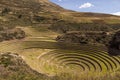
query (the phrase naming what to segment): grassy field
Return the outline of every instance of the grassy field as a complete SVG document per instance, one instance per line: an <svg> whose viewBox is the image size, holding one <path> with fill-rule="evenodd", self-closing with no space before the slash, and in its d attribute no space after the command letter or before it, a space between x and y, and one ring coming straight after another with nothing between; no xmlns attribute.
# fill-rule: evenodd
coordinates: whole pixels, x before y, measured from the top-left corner
<svg viewBox="0 0 120 80"><path fill-rule="evenodd" d="M86 45L82 45L72 44L58 43L55 41L55 37L60 34L47 30L44 30L38 31L31 27L19 27L21 28L26 32L27 36L26 38L21 40L17 40L5 41L0 43L0 52L8 52L19 53L29 66L33 69L41 73L45 74L49 76L53 76L58 75L68 78L67 76L68 76L73 80L79 80L80 78L84 80L92 80L93 77L97 78L100 77L104 76L108 74L111 75L115 72L120 68L120 57L118 56L109 56L105 47L104 46L102 47ZM74 72L74 76L73 74ZM64 73L66 74L63 74ZM80 75L82 76L79 76ZM76 78L78 79L75 79ZM92 79L89 79L90 78Z"/></svg>
<svg viewBox="0 0 120 80"><path fill-rule="evenodd" d="M120 56L110 56L107 51L106 47L102 45L97 46L95 45L84 45L68 43L59 43L55 40L57 36L68 32L71 33L75 31L76 32L93 32L93 33L108 32L111 34L117 32L119 28L120 22L120 17L107 14L94 13L82 12L77 12L64 9L61 7L53 3L49 2L49 0L1 0L0 3L0 30L1 28L0 34L5 28L5 32L7 32L6 30L8 27L8 30L17 27L17 28L21 28L26 33L26 37L23 39L18 40L18 39L0 42L0 53L10 52L11 53L15 53L19 54L28 65L34 70L40 73L47 75L47 79L46 77L45 80L120 80ZM24 80L28 80L33 76L27 76L25 77L29 77L29 79L24 79ZM40 75L40 79L36 79L38 80L42 80ZM20 73L23 76L25 76L24 74ZM18 80L23 80L22 78ZM1 71L1 66L0 69Z"/></svg>

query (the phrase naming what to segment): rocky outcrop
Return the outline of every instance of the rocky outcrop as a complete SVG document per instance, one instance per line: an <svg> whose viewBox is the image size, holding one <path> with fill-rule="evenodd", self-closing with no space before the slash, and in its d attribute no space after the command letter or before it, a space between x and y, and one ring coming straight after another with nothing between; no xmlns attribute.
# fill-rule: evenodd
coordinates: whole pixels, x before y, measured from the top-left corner
<svg viewBox="0 0 120 80"><path fill-rule="evenodd" d="M63 35L57 37L56 40L59 42L75 43L86 44L103 44L107 45L109 41L111 36L109 34L105 32L83 32L85 33L77 32L73 32L71 33L67 33Z"/></svg>
<svg viewBox="0 0 120 80"><path fill-rule="evenodd" d="M113 37L111 41L109 42L109 46L108 50L109 54L114 55L120 55L120 31L118 31Z"/></svg>
<svg viewBox="0 0 120 80"><path fill-rule="evenodd" d="M0 53L0 80L49 80L48 77L33 70L27 65L25 61L24 62L20 55L12 53Z"/></svg>
<svg viewBox="0 0 120 80"><path fill-rule="evenodd" d="M0 42L8 40L21 39L25 38L25 36L26 36L24 31L19 28L15 28L13 29L9 29L0 31Z"/></svg>

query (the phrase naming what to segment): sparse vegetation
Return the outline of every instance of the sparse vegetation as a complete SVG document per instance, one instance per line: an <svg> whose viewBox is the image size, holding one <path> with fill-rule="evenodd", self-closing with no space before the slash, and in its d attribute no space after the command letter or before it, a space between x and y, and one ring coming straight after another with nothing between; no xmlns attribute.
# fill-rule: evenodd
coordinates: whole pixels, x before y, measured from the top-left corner
<svg viewBox="0 0 120 80"><path fill-rule="evenodd" d="M0 41L10 40L17 39L21 39L25 38L25 32L19 28L15 28L17 29L9 29L11 30L7 29L9 30L4 30L0 31Z"/></svg>
<svg viewBox="0 0 120 80"><path fill-rule="evenodd" d="M120 56L111 56L108 52L106 46L100 44L109 45L109 41L111 40L111 46L117 47L119 50L119 37L115 32L120 29L120 20L118 16L108 15L109 14L89 13L85 13L66 10L52 3L47 0L1 0L0 3L0 53L0 80L120 80ZM16 52L18 54L12 54ZM114 36L112 40L110 39Z"/></svg>
<svg viewBox="0 0 120 80"><path fill-rule="evenodd" d="M110 40L111 40L111 39L113 35L108 32L101 32L93 31L89 32L85 31L87 32L73 32L67 33L63 35L57 37L56 40L60 42L74 43L83 44L99 44L108 45Z"/></svg>
<svg viewBox="0 0 120 80"><path fill-rule="evenodd" d="M71 31L100 31L98 32L102 31L106 31L107 32L115 30L115 28L119 29L116 27L120 25L114 24L115 25L103 23L102 22L96 23L95 21L92 23L72 23L64 21L61 21L59 22L54 23L50 29L51 29L57 32L64 33Z"/></svg>
<svg viewBox="0 0 120 80"><path fill-rule="evenodd" d="M4 53L0 54L0 73L1 71L0 75L0 79L3 80L15 80L13 79L18 80L45 80L46 79L49 80L49 78L47 79L47 76L46 76L42 74L38 73L30 68L29 67L22 59L19 55L11 53Z"/></svg>

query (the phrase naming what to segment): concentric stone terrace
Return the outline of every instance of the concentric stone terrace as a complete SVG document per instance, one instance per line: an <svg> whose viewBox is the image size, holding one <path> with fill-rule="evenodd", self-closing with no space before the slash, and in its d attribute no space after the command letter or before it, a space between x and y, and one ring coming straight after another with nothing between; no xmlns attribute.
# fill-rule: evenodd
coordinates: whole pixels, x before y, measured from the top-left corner
<svg viewBox="0 0 120 80"><path fill-rule="evenodd" d="M43 55L39 58L40 63L40 67L45 69L47 66L47 68L58 69L62 69L60 70L67 68L70 70L74 70L75 72L75 70L83 72L110 72L117 70L117 69L120 65L120 57L118 56L109 56L107 52L103 50L89 48L82 48L84 49L73 51L74 50L69 51L71 50L56 50Z"/></svg>

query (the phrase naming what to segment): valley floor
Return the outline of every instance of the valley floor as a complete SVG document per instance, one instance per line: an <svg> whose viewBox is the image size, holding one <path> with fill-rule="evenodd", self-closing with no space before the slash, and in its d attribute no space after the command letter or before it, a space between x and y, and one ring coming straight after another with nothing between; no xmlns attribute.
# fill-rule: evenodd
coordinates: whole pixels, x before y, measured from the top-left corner
<svg viewBox="0 0 120 80"><path fill-rule="evenodd" d="M57 74L62 76L66 76L62 73L68 74L69 76L76 76L79 78L83 79L87 77L88 79L89 80L90 77L95 77L96 79L101 76L107 75L108 74L113 75L113 72L117 71L118 68L119 70L120 64L120 57L118 56L112 56L114 57L109 56L104 47L90 46L84 46L86 45L80 46L74 45L70 46L70 44L60 44L55 41L55 39L59 34L48 30L46 31L38 31L31 27L18 27L25 31L27 36L26 38L21 40L17 40L5 41L0 43L0 52L8 52L17 53L22 56L22 57L31 68L41 73L45 74L49 76L54 76ZM76 78L75 80L77 80ZM74 75L73 74L74 72ZM80 75L82 76L79 76Z"/></svg>

